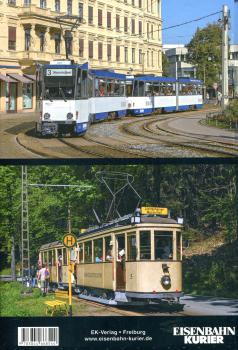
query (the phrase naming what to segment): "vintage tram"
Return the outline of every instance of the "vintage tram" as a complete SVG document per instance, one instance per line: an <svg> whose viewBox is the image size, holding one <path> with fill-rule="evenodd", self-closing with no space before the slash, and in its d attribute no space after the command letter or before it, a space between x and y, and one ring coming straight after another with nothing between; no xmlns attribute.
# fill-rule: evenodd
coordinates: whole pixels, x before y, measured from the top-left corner
<svg viewBox="0 0 238 350"><path fill-rule="evenodd" d="M128 215L107 224L89 229L79 235L76 248L71 253L74 264L75 277L74 290L82 298L113 305L121 304L145 304L162 301L177 302L182 295L182 223L178 220L171 219L168 215L154 215L148 214L148 208L143 207L137 214ZM67 289L68 277L68 268L67 253L61 242L59 241L40 246L41 263L48 264L50 271L50 282L52 286ZM163 213L168 209L164 208Z"/></svg>

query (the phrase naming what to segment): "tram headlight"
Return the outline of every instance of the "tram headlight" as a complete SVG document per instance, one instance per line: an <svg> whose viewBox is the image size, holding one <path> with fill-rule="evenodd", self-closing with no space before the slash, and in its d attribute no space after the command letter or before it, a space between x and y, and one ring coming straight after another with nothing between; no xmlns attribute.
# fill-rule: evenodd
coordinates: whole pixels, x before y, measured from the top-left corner
<svg viewBox="0 0 238 350"><path fill-rule="evenodd" d="M67 119L69 120L73 118L73 114L71 113L67 113Z"/></svg>
<svg viewBox="0 0 238 350"><path fill-rule="evenodd" d="M164 288L167 289L171 286L171 280L170 276L166 275L164 275L161 279L161 283Z"/></svg>
<svg viewBox="0 0 238 350"><path fill-rule="evenodd" d="M48 113L44 113L44 118L45 120L49 120L50 118L50 114Z"/></svg>

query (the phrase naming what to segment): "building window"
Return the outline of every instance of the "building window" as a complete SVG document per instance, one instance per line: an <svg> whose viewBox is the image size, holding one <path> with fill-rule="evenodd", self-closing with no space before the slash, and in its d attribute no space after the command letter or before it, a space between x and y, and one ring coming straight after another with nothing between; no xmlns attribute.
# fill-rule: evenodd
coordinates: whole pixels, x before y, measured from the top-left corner
<svg viewBox="0 0 238 350"><path fill-rule="evenodd" d="M135 0L132 0L132 6L135 6Z"/></svg>
<svg viewBox="0 0 238 350"><path fill-rule="evenodd" d="M139 34L141 37L142 33L142 21L139 21Z"/></svg>
<svg viewBox="0 0 238 350"><path fill-rule="evenodd" d="M88 51L89 58L93 58L93 41L89 41L89 45L88 47L89 53Z"/></svg>
<svg viewBox="0 0 238 350"><path fill-rule="evenodd" d="M124 32L127 33L128 31L128 17L124 17Z"/></svg>
<svg viewBox="0 0 238 350"><path fill-rule="evenodd" d="M151 38L154 39L154 32L153 23L151 26Z"/></svg>
<svg viewBox="0 0 238 350"><path fill-rule="evenodd" d="M29 51L30 47L31 39L30 29L25 29L25 51Z"/></svg>
<svg viewBox="0 0 238 350"><path fill-rule="evenodd" d="M98 44L98 59L101 60L102 60L103 54L103 45L100 41Z"/></svg>
<svg viewBox="0 0 238 350"><path fill-rule="evenodd" d="M132 63L135 63L135 48L132 48Z"/></svg>
<svg viewBox="0 0 238 350"><path fill-rule="evenodd" d="M154 53L155 52L151 51L151 62L153 68L154 66Z"/></svg>
<svg viewBox="0 0 238 350"><path fill-rule="evenodd" d="M79 39L79 57L83 57L84 53L84 39Z"/></svg>
<svg viewBox="0 0 238 350"><path fill-rule="evenodd" d="M31 109L32 107L32 85L34 84L23 84L23 109Z"/></svg>
<svg viewBox="0 0 238 350"><path fill-rule="evenodd" d="M31 4L31 0L24 0L24 6L29 6Z"/></svg>
<svg viewBox="0 0 238 350"><path fill-rule="evenodd" d="M107 44L107 57L108 61L111 61L111 44Z"/></svg>
<svg viewBox="0 0 238 350"><path fill-rule="evenodd" d="M55 0L55 10L56 12L60 12L60 0Z"/></svg>
<svg viewBox="0 0 238 350"><path fill-rule="evenodd" d="M120 31L120 17L117 13L116 18L116 30L119 31Z"/></svg>
<svg viewBox="0 0 238 350"><path fill-rule="evenodd" d="M139 64L142 64L142 49L139 49Z"/></svg>
<svg viewBox="0 0 238 350"><path fill-rule="evenodd" d="M128 63L128 47L125 47L124 55L124 59L125 63Z"/></svg>
<svg viewBox="0 0 238 350"><path fill-rule="evenodd" d="M72 13L72 0L67 0L67 15L70 15L71 17Z"/></svg>
<svg viewBox="0 0 238 350"><path fill-rule="evenodd" d="M46 0L40 0L40 8L45 9L47 6Z"/></svg>
<svg viewBox="0 0 238 350"><path fill-rule="evenodd" d="M150 52L148 50L147 53L147 66L150 66L150 57L149 56Z"/></svg>
<svg viewBox="0 0 238 350"><path fill-rule="evenodd" d="M78 13L80 20L81 23L83 19L83 3L78 3Z"/></svg>
<svg viewBox="0 0 238 350"><path fill-rule="evenodd" d="M111 12L107 12L107 28L111 29Z"/></svg>
<svg viewBox="0 0 238 350"><path fill-rule="evenodd" d="M61 35L58 33L56 34L55 35L55 52L56 54L60 54L61 39Z"/></svg>
<svg viewBox="0 0 238 350"><path fill-rule="evenodd" d="M12 6L16 6L16 0L8 0L8 5Z"/></svg>
<svg viewBox="0 0 238 350"><path fill-rule="evenodd" d="M142 0L139 0L138 3L138 7L141 8L142 8Z"/></svg>
<svg viewBox="0 0 238 350"><path fill-rule="evenodd" d="M102 9L98 9L98 26L101 27L102 25Z"/></svg>
<svg viewBox="0 0 238 350"><path fill-rule="evenodd" d="M116 46L116 61L119 62L120 62L120 46Z"/></svg>
<svg viewBox="0 0 238 350"><path fill-rule="evenodd" d="M65 33L67 52L69 55L72 55L73 47L73 38L72 33L68 30L66 31L65 32Z"/></svg>
<svg viewBox="0 0 238 350"><path fill-rule="evenodd" d="M93 24L93 7L92 6L88 6L88 22L89 24Z"/></svg>
<svg viewBox="0 0 238 350"><path fill-rule="evenodd" d="M135 19L132 19L131 22L131 30L132 34L135 34Z"/></svg>
<svg viewBox="0 0 238 350"><path fill-rule="evenodd" d="M149 39L149 23L147 23L147 39Z"/></svg>
<svg viewBox="0 0 238 350"><path fill-rule="evenodd" d="M16 27L10 27L9 25L8 30L8 50L16 50Z"/></svg>
<svg viewBox="0 0 238 350"><path fill-rule="evenodd" d="M40 52L44 52L45 40L45 32L40 32L39 36L40 40Z"/></svg>

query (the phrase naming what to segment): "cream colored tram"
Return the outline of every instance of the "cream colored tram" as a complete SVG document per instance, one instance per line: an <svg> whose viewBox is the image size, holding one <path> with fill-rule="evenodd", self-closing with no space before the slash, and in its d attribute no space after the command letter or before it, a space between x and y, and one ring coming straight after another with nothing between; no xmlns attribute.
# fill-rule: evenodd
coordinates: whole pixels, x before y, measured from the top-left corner
<svg viewBox="0 0 238 350"><path fill-rule="evenodd" d="M135 216L129 215L107 225L90 229L79 235L75 257L76 261L74 267L75 277L74 289L81 298L92 300L107 304L145 304L164 300L177 303L182 295L182 225L175 220L167 217L143 215ZM41 258L43 263L48 263L50 270L50 278L51 284L63 288L67 288L67 257L66 250L59 241L41 246Z"/></svg>

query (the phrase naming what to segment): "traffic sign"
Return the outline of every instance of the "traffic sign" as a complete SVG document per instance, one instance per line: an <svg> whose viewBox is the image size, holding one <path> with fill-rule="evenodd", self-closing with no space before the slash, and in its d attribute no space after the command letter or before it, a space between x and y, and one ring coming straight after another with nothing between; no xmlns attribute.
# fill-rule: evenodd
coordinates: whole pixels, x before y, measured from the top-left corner
<svg viewBox="0 0 238 350"><path fill-rule="evenodd" d="M67 248L71 248L75 246L76 246L77 242L77 237L73 234L68 234L70 233L63 235L63 239L62 241L63 245Z"/></svg>

